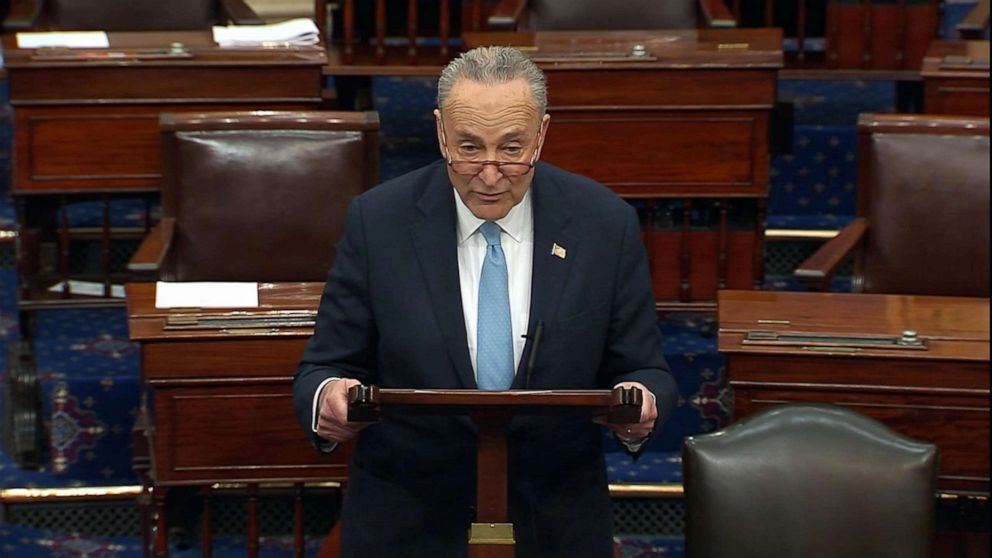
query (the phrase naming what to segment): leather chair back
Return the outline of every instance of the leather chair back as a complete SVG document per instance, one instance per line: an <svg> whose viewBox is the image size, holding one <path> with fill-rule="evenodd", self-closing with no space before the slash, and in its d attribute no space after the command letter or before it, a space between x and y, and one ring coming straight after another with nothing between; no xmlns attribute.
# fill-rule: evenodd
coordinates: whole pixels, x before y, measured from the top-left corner
<svg viewBox="0 0 992 558"><path fill-rule="evenodd" d="M527 10L525 29L534 31L545 30L608 30L653 29L691 29L697 27L698 0L624 0L619 2L598 0L529 0Z"/></svg>
<svg viewBox="0 0 992 558"><path fill-rule="evenodd" d="M988 297L990 270L989 204L990 174L989 119L983 118L883 115L862 115L860 122L858 214L868 219L868 234L855 258L854 290L879 293Z"/></svg>
<svg viewBox="0 0 992 558"><path fill-rule="evenodd" d="M346 209L352 198L376 184L378 177L378 115L373 112L224 112L220 113L165 113L160 118L163 163L162 216L175 218L173 245L162 268L160 279L177 281L324 281L344 226Z"/></svg>
<svg viewBox="0 0 992 558"><path fill-rule="evenodd" d="M49 21L52 28L68 30L105 30L110 31L187 30L208 29L213 25L220 24L221 8L217 0L44 0L45 21Z"/></svg>
<svg viewBox="0 0 992 558"><path fill-rule="evenodd" d="M802 557L929 558L935 526L935 497L938 451L933 444L916 441L897 433L877 421L848 408L817 404L795 404L774 407L739 421L718 432L686 438L683 450L684 483L687 511L686 544L689 558L797 558Z"/></svg>

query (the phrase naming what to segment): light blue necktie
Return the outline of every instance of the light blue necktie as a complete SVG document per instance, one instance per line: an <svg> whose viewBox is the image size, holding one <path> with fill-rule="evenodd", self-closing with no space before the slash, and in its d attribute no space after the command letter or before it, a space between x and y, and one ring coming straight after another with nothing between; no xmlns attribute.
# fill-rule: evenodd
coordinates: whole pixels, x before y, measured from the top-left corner
<svg viewBox="0 0 992 558"><path fill-rule="evenodd" d="M495 222L487 221L480 226L480 230L487 242L487 248L480 279L478 305L477 350L477 383L481 390L502 390L510 388L513 378L513 353L508 286L508 276L505 258L501 245L501 229Z"/></svg>

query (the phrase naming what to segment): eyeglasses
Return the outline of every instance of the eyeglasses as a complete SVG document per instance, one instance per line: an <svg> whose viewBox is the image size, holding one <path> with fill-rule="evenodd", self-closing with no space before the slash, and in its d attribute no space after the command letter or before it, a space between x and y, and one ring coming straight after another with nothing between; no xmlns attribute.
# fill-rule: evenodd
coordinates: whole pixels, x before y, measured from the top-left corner
<svg viewBox="0 0 992 558"><path fill-rule="evenodd" d="M537 155L537 151L534 152L531 162L518 162L487 160L480 161L458 160L453 160L449 154L447 145L444 139L446 135L443 120L441 120L442 146L447 157L447 164L457 174L469 177L473 177L481 173L486 165L494 165L506 178L514 178L527 174L535 166Z"/></svg>
<svg viewBox="0 0 992 558"><path fill-rule="evenodd" d="M518 177L528 173L535 165L531 163L521 162L508 162L487 160L483 161L472 161L460 160L456 161L449 158L447 163L457 174L465 176L475 176L482 172L483 168L487 165L494 165L505 176L509 178Z"/></svg>

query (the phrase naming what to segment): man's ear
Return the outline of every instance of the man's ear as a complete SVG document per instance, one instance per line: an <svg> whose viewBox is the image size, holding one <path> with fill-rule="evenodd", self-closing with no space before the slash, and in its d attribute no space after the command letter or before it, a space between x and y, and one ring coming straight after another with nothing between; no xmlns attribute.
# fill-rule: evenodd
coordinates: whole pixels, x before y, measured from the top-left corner
<svg viewBox="0 0 992 558"><path fill-rule="evenodd" d="M545 114L542 118L540 126L539 138L538 142L537 151L535 159L540 159L541 153L549 124L551 116L549 114Z"/></svg>
<svg viewBox="0 0 992 558"><path fill-rule="evenodd" d="M444 148L445 140L443 132L440 109L434 109L433 114L435 119L436 131L438 142L439 152L443 160L447 158Z"/></svg>

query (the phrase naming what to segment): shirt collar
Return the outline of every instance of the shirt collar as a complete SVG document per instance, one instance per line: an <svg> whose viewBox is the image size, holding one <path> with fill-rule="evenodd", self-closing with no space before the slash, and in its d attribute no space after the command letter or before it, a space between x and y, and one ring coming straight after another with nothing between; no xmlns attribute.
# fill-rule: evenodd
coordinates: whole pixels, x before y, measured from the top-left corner
<svg viewBox="0 0 992 558"><path fill-rule="evenodd" d="M505 217L496 221L503 231L507 233L515 242L520 243L524 241L528 230L533 230L533 218L531 206L530 189L529 187L520 202L511 208ZM456 207L458 227L458 242L460 246L473 235L485 221L475 216L462 200L456 189L454 195L456 202Z"/></svg>

